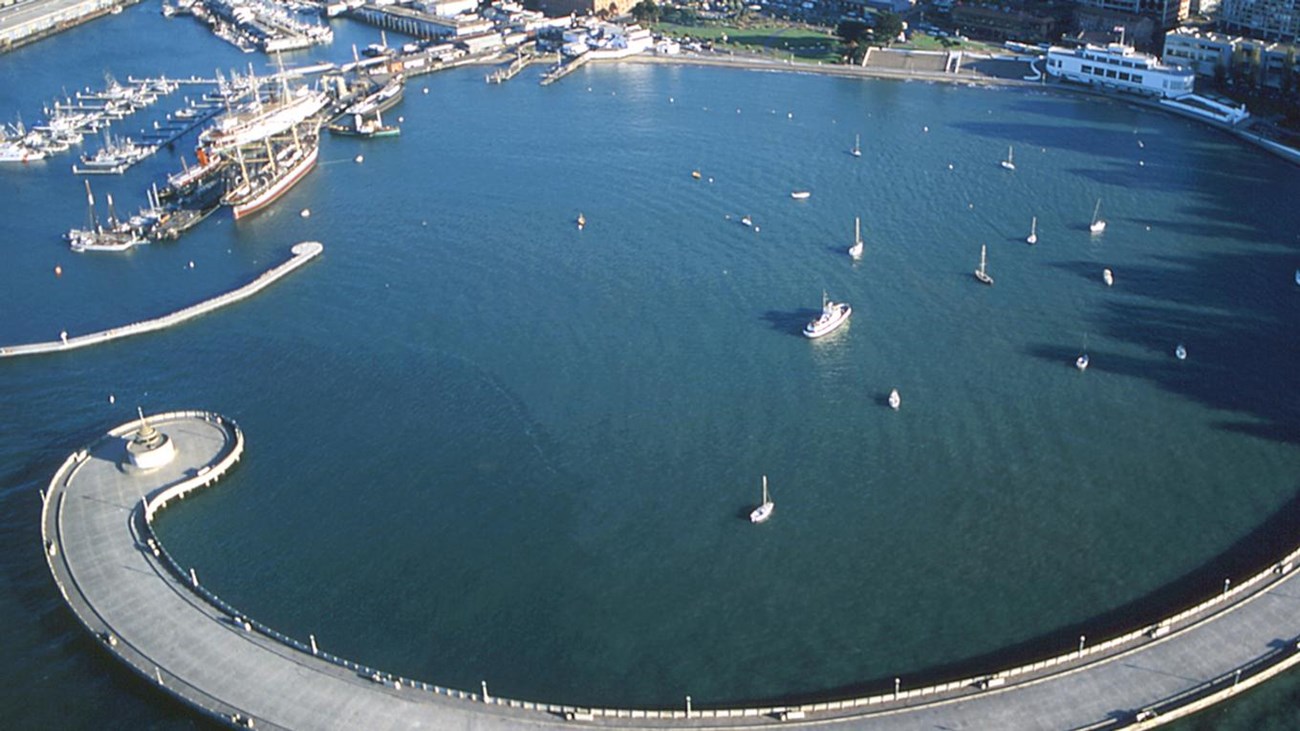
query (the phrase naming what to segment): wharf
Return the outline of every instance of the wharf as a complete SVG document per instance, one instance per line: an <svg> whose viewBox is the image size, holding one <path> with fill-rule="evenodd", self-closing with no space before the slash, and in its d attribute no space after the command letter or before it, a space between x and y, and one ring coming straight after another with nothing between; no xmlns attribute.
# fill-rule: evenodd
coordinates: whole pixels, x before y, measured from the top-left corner
<svg viewBox="0 0 1300 731"><path fill-rule="evenodd" d="M60 352L99 344L122 338L168 328L247 298L257 293L321 254L323 250L323 244L313 241L299 243L292 247L292 257L287 261L265 272L247 284L218 296L163 316L102 331L45 342L0 347L0 358Z"/></svg>
<svg viewBox="0 0 1300 731"><path fill-rule="evenodd" d="M511 61L509 65L504 68L498 69L487 75L484 80L488 83L497 84L501 84L512 79L529 65L542 59L542 57L531 53L521 53Z"/></svg>
<svg viewBox="0 0 1300 731"><path fill-rule="evenodd" d="M567 63L561 63L549 70L540 81L540 85L545 86L549 85L561 79L569 74L589 61L592 57L590 51L571 60Z"/></svg>
<svg viewBox="0 0 1300 731"><path fill-rule="evenodd" d="M697 728L758 729L790 724L803 729L869 729L885 731L920 728L1072 729L1150 728L1236 694L1300 662L1296 637L1300 629L1295 566L1300 550L1283 557L1275 565L1185 611L1091 646L1080 636L1078 649L1028 665L923 688L908 688L899 680L877 695L813 704L718 708L635 709L579 707L515 700L490 694L486 681L477 692L449 689L403 678L321 651L315 638L292 639L246 616L203 586L195 568L178 565L152 532L151 520L170 501L215 481L243 452L243 437L233 423L209 412L179 412L152 417L149 422L177 444L175 464L144 472L122 467L125 438L144 429L141 421L126 423L64 461L43 496L42 531L47 562L63 597L86 628L114 655L151 683L216 720L256 728L368 729L459 728L477 731L591 727L633 729Z"/></svg>
<svg viewBox="0 0 1300 731"><path fill-rule="evenodd" d="M0 52L5 52L42 39L134 4L140 0L24 0L0 7Z"/></svg>

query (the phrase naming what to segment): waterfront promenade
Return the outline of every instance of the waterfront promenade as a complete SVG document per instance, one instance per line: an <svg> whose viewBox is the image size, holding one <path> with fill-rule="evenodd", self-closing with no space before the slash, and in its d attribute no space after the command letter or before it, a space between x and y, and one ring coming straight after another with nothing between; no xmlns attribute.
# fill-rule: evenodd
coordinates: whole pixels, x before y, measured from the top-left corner
<svg viewBox="0 0 1300 731"><path fill-rule="evenodd" d="M1300 632L1300 585L1293 579L1294 553L1236 587L1226 585L1202 604L1106 641L1079 640L1081 648L1025 667L1002 669L928 688L910 688L904 679L872 696L819 704L717 708L697 697L692 708L649 710L585 708L512 700L494 695L489 683L472 691L448 689L398 677L333 656L313 638L287 638L226 604L203 587L201 573L175 564L150 529L153 516L170 502L217 481L241 456L245 439L233 421L208 412L177 412L150 417L148 423L175 443L176 455L167 465L144 471L126 464L127 442L143 430L141 420L123 424L66 459L43 496L42 537L52 576L75 615L103 646L146 680L219 721L258 728L345 729L455 728L489 730L592 726L626 728L756 728L784 725L802 728L1094 729L1154 725L1231 695L1300 661L1295 639Z"/></svg>
<svg viewBox="0 0 1300 731"><path fill-rule="evenodd" d="M51 353L75 349L103 343L122 338L160 330L173 326L242 300L254 295L321 254L324 246L318 242L310 241L294 245L291 250L292 256L289 260L268 270L249 283L238 288L199 303L160 317L92 333L70 336L65 333L59 340L0 347L0 358Z"/></svg>

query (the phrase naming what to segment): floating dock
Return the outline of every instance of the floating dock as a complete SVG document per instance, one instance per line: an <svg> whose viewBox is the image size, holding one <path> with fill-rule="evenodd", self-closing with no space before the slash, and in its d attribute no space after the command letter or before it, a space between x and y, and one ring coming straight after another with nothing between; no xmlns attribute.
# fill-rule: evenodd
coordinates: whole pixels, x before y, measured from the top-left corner
<svg viewBox="0 0 1300 731"><path fill-rule="evenodd" d="M64 336L59 340L19 345L0 347L0 358L59 352L85 347L167 328L208 313L252 296L323 253L323 244L312 241L297 244L292 247L292 257L287 261L265 272L246 285L213 298L161 317L134 323L107 330L75 336Z"/></svg>

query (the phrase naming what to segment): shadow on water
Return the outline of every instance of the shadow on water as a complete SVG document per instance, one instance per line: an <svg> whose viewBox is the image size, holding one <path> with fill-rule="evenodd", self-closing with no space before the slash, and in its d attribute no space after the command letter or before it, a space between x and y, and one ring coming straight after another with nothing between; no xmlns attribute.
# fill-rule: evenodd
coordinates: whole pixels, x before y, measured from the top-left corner
<svg viewBox="0 0 1300 731"><path fill-rule="evenodd" d="M1063 626L1034 639L993 652L909 673L906 686L913 688L982 675L1064 654L1077 649L1078 636L1083 635L1098 641L1145 628L1158 620L1209 599L1221 592L1226 577L1235 585L1259 572L1272 568L1277 560L1300 543L1300 486L1298 482L1295 496L1254 531L1238 541L1226 551L1195 570L1127 604L1082 622ZM893 692L893 677L830 688L813 694L795 694L777 698L723 700L718 705L765 703L805 703Z"/></svg>
<svg viewBox="0 0 1300 731"><path fill-rule="evenodd" d="M803 337L802 332L805 325L812 320L816 319L820 314L820 310L803 308L793 311L785 311L769 310L762 315L762 319L774 330L794 336Z"/></svg>
<svg viewBox="0 0 1300 731"><path fill-rule="evenodd" d="M1219 429L1300 445L1300 395L1292 387L1296 363L1300 361L1300 338L1295 334L1296 317L1300 312L1300 289L1292 279L1299 253L1239 254L1214 253L1197 256L1159 256L1156 265L1130 266L1115 271L1115 292L1129 296L1106 298L1099 310L1089 316L1087 330L1109 340L1141 346L1150 356L1093 351L1091 369L1149 381L1174 394L1184 396L1213 409L1235 414L1216 423ZM1029 354L1047 361L1069 362L1073 344L1043 343L1029 347ZM1100 280L1099 264L1072 260L1055 266L1089 280ZM1177 362L1171 354L1178 343L1186 344L1188 358Z"/></svg>

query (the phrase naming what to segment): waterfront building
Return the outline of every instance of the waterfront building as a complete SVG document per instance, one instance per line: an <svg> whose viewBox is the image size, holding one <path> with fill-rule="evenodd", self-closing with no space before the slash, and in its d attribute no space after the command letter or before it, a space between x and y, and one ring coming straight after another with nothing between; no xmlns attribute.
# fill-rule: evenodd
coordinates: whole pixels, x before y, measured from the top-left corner
<svg viewBox="0 0 1300 731"><path fill-rule="evenodd" d="M1166 62L1186 66L1200 76L1222 79L1241 78L1248 79L1260 86L1282 89L1294 89L1300 79L1300 49L1294 44L1280 43L1187 27L1182 27L1166 35L1163 57Z"/></svg>
<svg viewBox="0 0 1300 731"><path fill-rule="evenodd" d="M998 41L1018 41L1030 43L1055 42L1070 27L1074 4L1052 0L1008 0L1004 2L989 0L967 0L953 6L951 14L953 22L961 34L974 38Z"/></svg>
<svg viewBox="0 0 1300 731"><path fill-rule="evenodd" d="M120 7L123 3L118 0L59 0L55 2L17 2L0 5L0 53L36 40L108 13L115 7Z"/></svg>
<svg viewBox="0 0 1300 731"><path fill-rule="evenodd" d="M1137 52L1130 46L1113 43L1106 46L1087 45L1079 48L1051 47L1047 56L1047 74L1057 78L1112 89L1158 97L1176 99L1193 93L1195 75L1190 69L1161 63L1156 57Z"/></svg>
<svg viewBox="0 0 1300 731"><path fill-rule="evenodd" d="M1190 16L1190 0L1078 0L1078 4L1081 9L1091 8L1106 13L1119 13L1122 21L1122 16L1138 16L1151 18L1160 31L1175 27Z"/></svg>
<svg viewBox="0 0 1300 731"><path fill-rule="evenodd" d="M1265 40L1292 43L1300 42L1300 0L1221 0L1219 19L1226 30Z"/></svg>
<svg viewBox="0 0 1300 731"><path fill-rule="evenodd" d="M625 15L629 13L639 0L538 0L536 7L549 17L557 17L575 15L603 15L611 17Z"/></svg>

